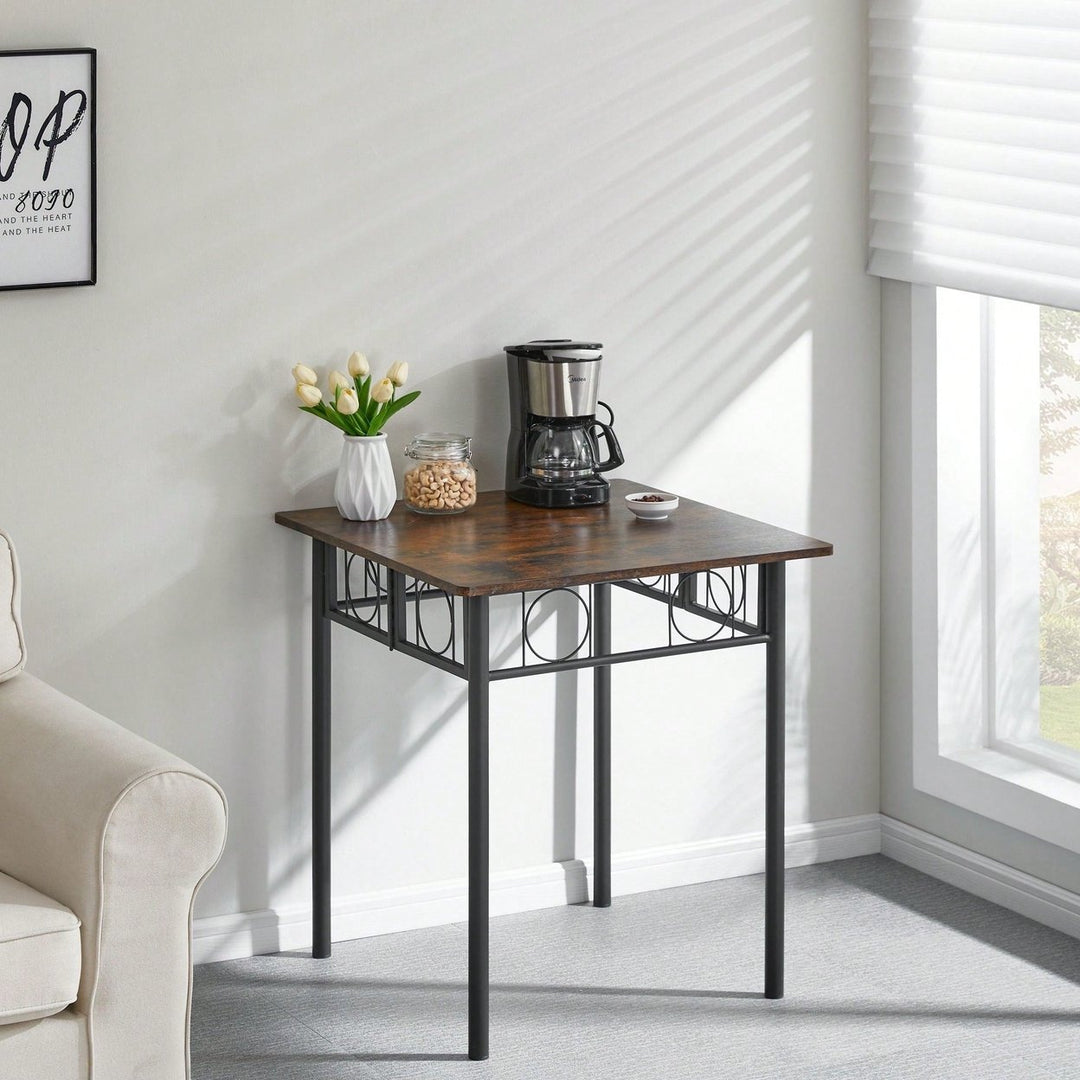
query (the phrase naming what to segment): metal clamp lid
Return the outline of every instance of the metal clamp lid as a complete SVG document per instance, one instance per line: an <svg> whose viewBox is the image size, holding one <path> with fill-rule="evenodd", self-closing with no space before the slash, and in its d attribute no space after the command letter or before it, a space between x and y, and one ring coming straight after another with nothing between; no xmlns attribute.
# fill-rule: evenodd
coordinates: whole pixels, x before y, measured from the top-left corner
<svg viewBox="0 0 1080 1080"><path fill-rule="evenodd" d="M470 460L472 450L470 436L457 433L435 432L426 432L415 435L405 448L406 455L414 459L427 460L443 459L458 460Z"/></svg>

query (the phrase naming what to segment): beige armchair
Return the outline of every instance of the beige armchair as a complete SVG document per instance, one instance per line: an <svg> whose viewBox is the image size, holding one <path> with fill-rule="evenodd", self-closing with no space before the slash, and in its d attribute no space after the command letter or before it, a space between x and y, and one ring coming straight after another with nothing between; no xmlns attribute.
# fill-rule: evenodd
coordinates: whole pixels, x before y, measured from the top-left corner
<svg viewBox="0 0 1080 1080"><path fill-rule="evenodd" d="M178 758L123 729L23 671L25 649L18 617L18 571L10 541L0 532L0 1077L21 1080L182 1080L190 1074L188 1045L191 979L191 910L196 891L219 859L226 835L227 810L223 792L212 780Z"/></svg>

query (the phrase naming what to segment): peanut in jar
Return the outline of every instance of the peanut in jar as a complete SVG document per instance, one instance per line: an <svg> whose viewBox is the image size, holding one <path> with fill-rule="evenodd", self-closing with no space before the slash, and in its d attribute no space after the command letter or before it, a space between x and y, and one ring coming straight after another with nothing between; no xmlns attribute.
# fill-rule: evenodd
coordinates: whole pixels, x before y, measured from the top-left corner
<svg viewBox="0 0 1080 1080"><path fill-rule="evenodd" d="M407 507L417 513L436 515L460 513L475 504L477 496L476 475L471 462L471 440L468 436L446 433L423 433L414 437L405 449L408 463L404 478L404 497Z"/></svg>

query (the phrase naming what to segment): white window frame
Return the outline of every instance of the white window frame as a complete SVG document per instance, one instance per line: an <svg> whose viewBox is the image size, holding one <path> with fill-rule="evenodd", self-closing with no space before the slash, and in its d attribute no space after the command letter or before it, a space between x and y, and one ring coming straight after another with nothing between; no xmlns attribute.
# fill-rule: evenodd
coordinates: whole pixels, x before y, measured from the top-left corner
<svg viewBox="0 0 1080 1080"><path fill-rule="evenodd" d="M1080 854L1080 758L1037 737L1037 700L1014 709L1003 690L1006 665L1015 662L1017 640L1028 640L1030 649L1021 662L1030 664L1037 637L1037 601L1016 619L1014 640L998 635L995 611L1005 591L1030 586L1030 558L1013 560L1014 553L1031 551L1030 538L1015 536L1017 516L996 512L992 494L1000 486L1020 491L1025 463L1010 477L1015 460L1006 441L994 442L984 420L1016 387L996 385L987 374L1003 369L984 353L988 332L949 342L938 357L937 291L918 284L911 289L912 522L913 734L913 782L916 789ZM985 321L993 311L981 297L969 296L970 317ZM1020 528L1037 528L1038 516L1027 515Z"/></svg>

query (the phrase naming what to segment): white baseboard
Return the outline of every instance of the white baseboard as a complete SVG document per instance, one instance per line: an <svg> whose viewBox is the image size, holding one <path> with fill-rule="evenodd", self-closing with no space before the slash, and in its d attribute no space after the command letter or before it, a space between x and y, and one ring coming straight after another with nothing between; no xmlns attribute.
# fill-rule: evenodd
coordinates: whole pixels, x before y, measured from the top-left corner
<svg viewBox="0 0 1080 1080"><path fill-rule="evenodd" d="M1018 870L889 817L881 816L881 850L886 856L938 879L1072 936L1080 938L1080 896Z"/></svg>
<svg viewBox="0 0 1080 1080"><path fill-rule="evenodd" d="M880 852L898 862L1080 939L1080 896L884 815L874 814L789 827L786 831L785 865L799 866ZM764 866L764 834L756 833L716 840L668 846L613 856L612 892L618 896L763 872ZM345 940L462 921L466 918L466 882L462 879L384 890L337 899L333 906L333 940ZM202 918L194 921L194 962L203 963L310 946L311 914L307 904L284 908ZM577 860L492 874L490 912L499 915L583 902L588 898L591 874L585 863Z"/></svg>
<svg viewBox="0 0 1080 1080"><path fill-rule="evenodd" d="M617 896L764 872L764 833L751 834L613 855L612 892ZM467 894L465 878L385 890L335 899L333 906L333 940L346 940L462 921L467 917ZM284 908L202 918L194 922L194 963L203 963L311 946L311 907L301 904ZM582 902L588 899L591 874L583 861L570 861L495 873L491 877L490 910L494 916ZM874 814L789 827L785 834L785 865L798 866L876 853L881 850L880 816Z"/></svg>

